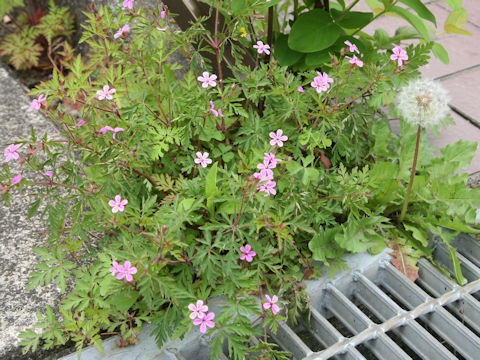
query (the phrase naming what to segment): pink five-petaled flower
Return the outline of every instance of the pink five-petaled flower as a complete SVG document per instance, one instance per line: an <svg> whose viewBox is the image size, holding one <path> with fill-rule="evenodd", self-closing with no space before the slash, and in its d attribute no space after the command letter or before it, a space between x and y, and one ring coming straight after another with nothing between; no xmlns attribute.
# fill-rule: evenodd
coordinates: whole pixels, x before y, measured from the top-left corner
<svg viewBox="0 0 480 360"><path fill-rule="evenodd" d="M117 213L118 211L123 212L125 208L125 204L126 206L128 204L128 200L123 200L121 199L121 195L116 195L115 198L115 200L111 200L107 203L112 207L112 213Z"/></svg>
<svg viewBox="0 0 480 360"><path fill-rule="evenodd" d="M129 31L130 29L129 25L127 24L126 24L114 34L114 38L116 39L121 36L125 33Z"/></svg>
<svg viewBox="0 0 480 360"><path fill-rule="evenodd" d="M217 86L215 81L217 78L218 77L214 74L211 75L207 72L203 72L202 76L197 77L197 80L201 82L202 82L202 86L203 88L207 88L209 85L213 87Z"/></svg>
<svg viewBox="0 0 480 360"><path fill-rule="evenodd" d="M46 177L47 176L51 178L53 177L54 173L53 171L46 171L43 173Z"/></svg>
<svg viewBox="0 0 480 360"><path fill-rule="evenodd" d="M79 127L85 124L85 121L84 120L80 120L79 122L74 125L77 127Z"/></svg>
<svg viewBox="0 0 480 360"><path fill-rule="evenodd" d="M215 325L216 324L212 321L215 317L215 313L211 312L201 317L203 318L198 318L193 321L194 326L195 325L200 325L200 332L205 334L207 330L207 326L212 329Z"/></svg>
<svg viewBox="0 0 480 360"><path fill-rule="evenodd" d="M352 68L355 64L360 67L363 67L364 64L362 60L358 59L356 55L353 55L353 57L345 56L348 59L350 59L349 62L351 64Z"/></svg>
<svg viewBox="0 0 480 360"><path fill-rule="evenodd" d="M212 160L208 158L209 154L208 152L204 152L203 155L201 152L197 152L196 154L197 158L193 161L197 164L201 164L202 167L207 167L207 165L212 163Z"/></svg>
<svg viewBox="0 0 480 360"><path fill-rule="evenodd" d="M102 100L106 98L108 100L114 99L113 98L111 94L112 94L116 92L116 89L114 88L110 89L109 85L104 85L103 90L97 90L98 100Z"/></svg>
<svg viewBox="0 0 480 360"><path fill-rule="evenodd" d="M246 260L247 262L251 262L253 261L253 257L256 256L256 252L252 251L251 249L252 249L250 245L248 244L240 247L240 250L242 253L240 260Z"/></svg>
<svg viewBox="0 0 480 360"><path fill-rule="evenodd" d="M275 185L276 187L276 182L271 180L268 181L263 185L260 186L262 187L258 190L265 192L265 197L269 196L270 194L274 195L276 194Z"/></svg>
<svg viewBox="0 0 480 360"><path fill-rule="evenodd" d="M267 310L271 308L274 315L278 313L280 311L280 307L279 306L275 304L278 300L278 298L275 294L271 299L269 295L265 295L266 298L268 302L264 303L263 302L263 307L266 311Z"/></svg>
<svg viewBox="0 0 480 360"><path fill-rule="evenodd" d="M14 185L20 183L21 179L22 181L22 176L23 175L19 174L18 175L12 178L11 181L11 185Z"/></svg>
<svg viewBox="0 0 480 360"><path fill-rule="evenodd" d="M166 11L164 10L162 10L160 14L161 18L164 19L166 18Z"/></svg>
<svg viewBox="0 0 480 360"><path fill-rule="evenodd" d="M303 87L302 86L298 86L297 88L298 92L299 92L303 93L304 91Z"/></svg>
<svg viewBox="0 0 480 360"><path fill-rule="evenodd" d="M29 110L36 109L34 110L38 110L43 107L44 107L43 102L45 102L47 98L43 95L45 94L41 94L38 98L39 99L33 99L29 108Z"/></svg>
<svg viewBox="0 0 480 360"><path fill-rule="evenodd" d="M122 5L122 9L123 8L133 9L134 0L124 0Z"/></svg>
<svg viewBox="0 0 480 360"><path fill-rule="evenodd" d="M393 44L391 45L394 45L393 52L393 53L390 57L391 60L398 60L398 66L402 66L403 64L403 60L408 60L408 56L406 50L402 49L399 45Z"/></svg>
<svg viewBox="0 0 480 360"><path fill-rule="evenodd" d="M13 159L15 160L19 158L19 154L15 151L19 149L21 145L17 144L18 145L12 144L11 144L4 150L5 162L9 162L12 158Z"/></svg>
<svg viewBox="0 0 480 360"><path fill-rule="evenodd" d="M260 182L271 180L273 180L273 176L274 174L272 170L267 168L261 170L260 173L254 173L253 176L258 179L259 179ZM264 185L259 185L262 186Z"/></svg>
<svg viewBox="0 0 480 360"><path fill-rule="evenodd" d="M188 316L193 320L198 317L199 319L204 317L206 312L208 311L208 306L204 304L202 300L197 300L196 305L192 303L188 305L188 309L193 312Z"/></svg>
<svg viewBox="0 0 480 360"><path fill-rule="evenodd" d="M283 135L283 131L282 129L278 129L276 133L276 135L274 132L270 132L269 136L273 139L270 141L270 145L274 146L277 145L282 148L284 140L285 141L289 139L288 138L286 135Z"/></svg>
<svg viewBox="0 0 480 360"><path fill-rule="evenodd" d="M351 42L347 40L343 43L346 44L349 48L349 52L357 52L359 55L360 53L356 45L351 43Z"/></svg>
<svg viewBox="0 0 480 360"><path fill-rule="evenodd" d="M213 102L211 101L209 101L211 107L210 107L209 111L211 111L215 117L218 117L220 115L221 117L225 117L224 116L221 109L220 108L217 112L217 110L215 110L215 106Z"/></svg>
<svg viewBox="0 0 480 360"><path fill-rule="evenodd" d="M267 53L265 54L270 55L270 46L267 44L265 44L261 41L257 41L257 44L252 46L254 47L253 48L257 49L258 54Z"/></svg>
<svg viewBox="0 0 480 360"><path fill-rule="evenodd" d="M121 279L125 278L127 282L131 282L133 280L133 276L132 275L137 273L137 269L136 267L132 267L130 261L125 261L124 265L122 266L119 265L117 268L118 270L117 279L121 280Z"/></svg>
<svg viewBox="0 0 480 360"><path fill-rule="evenodd" d="M322 75L320 72L317 72L318 76L314 78L314 80L311 84L311 86L315 88L318 93L325 91L330 87L329 83L333 83L333 79L329 77L327 73L324 72Z"/></svg>
<svg viewBox="0 0 480 360"><path fill-rule="evenodd" d="M264 163L270 165L267 167L271 168L275 168L277 164L277 162L281 162L283 160L276 158L274 153L264 153Z"/></svg>
<svg viewBox="0 0 480 360"><path fill-rule="evenodd" d="M118 273L123 272L123 266L118 264L117 261L113 261L112 264L113 267L108 270L111 272L112 276L116 276L117 274Z"/></svg>

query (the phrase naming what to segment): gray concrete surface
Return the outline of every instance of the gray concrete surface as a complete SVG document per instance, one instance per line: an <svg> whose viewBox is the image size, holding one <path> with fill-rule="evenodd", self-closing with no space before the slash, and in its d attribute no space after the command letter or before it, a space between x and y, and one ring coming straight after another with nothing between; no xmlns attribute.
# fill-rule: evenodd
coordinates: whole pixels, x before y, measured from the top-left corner
<svg viewBox="0 0 480 360"><path fill-rule="evenodd" d="M53 306L59 301L60 292L52 285L29 292L26 291L29 273L34 270L32 265L40 260L32 248L44 245L46 239L42 233L46 228L45 223L36 216L27 220L28 205L35 199L28 195L33 193L35 189L26 190L20 195L17 190L12 189L12 208L7 207L4 202L0 202L0 344L0 359L28 359L28 357L19 357L18 340L17 335L26 328L31 327L36 321L36 310L44 311L46 304ZM1 162L4 162L3 151L14 139L30 136L32 126L38 135L42 135L46 131L53 138L60 136L58 130L37 111L29 111L30 99L25 95L27 90L9 74L4 65L0 63L0 122L1 126L0 137ZM24 166L23 175L25 179L44 179L44 176L27 171ZM9 163L14 176L20 172L20 159ZM20 149L20 153L25 153L25 149Z"/></svg>

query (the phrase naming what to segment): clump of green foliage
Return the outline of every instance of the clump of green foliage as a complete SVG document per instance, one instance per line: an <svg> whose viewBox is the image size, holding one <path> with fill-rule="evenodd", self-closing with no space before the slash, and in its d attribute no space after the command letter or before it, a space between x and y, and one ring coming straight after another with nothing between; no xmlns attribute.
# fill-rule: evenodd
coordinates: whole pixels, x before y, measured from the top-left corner
<svg viewBox="0 0 480 360"><path fill-rule="evenodd" d="M8 18L12 26L7 26L2 22L7 34L0 40L0 55L5 56L8 62L17 70L22 70L34 68L51 69L62 67L62 62L67 60L73 52L68 38L74 31L74 18L67 7L57 7L53 0L49 0L48 13L40 7L35 7L33 2L29 0L28 6L24 5L24 0L7 0L0 3L0 19Z"/></svg>
<svg viewBox="0 0 480 360"><path fill-rule="evenodd" d="M438 158L422 133L419 157L407 213L401 221L399 217L407 190L418 128L402 119L399 135L392 132L388 121L399 116L393 102L398 88L419 76L419 67L427 63L433 44L427 41L407 47L408 61L400 66L375 38L363 38L363 67L352 65L346 57L346 49L331 55L320 70L334 80L326 90L318 92L310 85L319 74L309 70L293 72L273 58L249 48L258 60L253 68L238 62L230 67L233 77L221 76L224 46L239 35L226 24L211 33L203 28L203 18L184 32L165 29L164 8L152 11L103 8L89 14L82 39L92 49L88 61L77 55L68 65L69 77L54 69L52 79L39 85L31 94L47 96L41 105L52 121L63 127L65 140L52 139L47 135L17 142L30 151L19 150L26 168L46 175L46 181L32 181L18 176L9 162L0 174L3 199L8 203L15 189L36 184L42 197L31 204L30 216L40 209L51 230L46 248L37 251L42 258L31 278L29 290L54 281L66 293L68 278L76 285L60 303L61 321L49 307L45 316L39 313L40 334L28 329L20 335L26 350L35 350L42 340L46 349L74 340L79 350L89 343L101 348L101 333L121 333L123 344L132 344L145 321L158 326L154 333L160 346L170 337L183 335L194 328L187 306L200 298L211 306L221 297L222 308L216 312L211 358L217 358L226 340L230 359L243 359L249 354L261 352L261 359L288 359L287 355L268 342L267 331L275 332L279 318L295 322L302 313L308 312L309 300L303 284L307 278L344 269L343 254L362 252L378 253L385 248L387 239L394 239L397 245L414 249L414 256L429 256L427 230L442 237L446 245L458 231L475 232L475 209L480 206L480 192L466 187L467 175L456 173L469 165L477 146L464 140L446 147ZM280 161L274 169L276 195L265 196L254 173L272 151ZM128 261L137 269L131 281L117 279L114 264ZM259 305L267 294L290 300L277 303L283 311L275 314ZM78 122L62 108L62 102L74 103L81 108L82 120ZM289 139L272 147L271 133L281 129ZM240 248L248 243L256 254L251 261L243 260ZM204 167L194 162L198 152L207 153L213 162ZM206 72L218 74L216 86L201 86ZM186 68L169 60L176 51L190 60ZM206 50L215 54L217 61L211 65L202 54ZM93 240L91 233L103 233L101 241ZM250 347L252 335L262 340ZM461 270L456 269L456 279L462 282ZM219 6L212 15L218 19Z"/></svg>

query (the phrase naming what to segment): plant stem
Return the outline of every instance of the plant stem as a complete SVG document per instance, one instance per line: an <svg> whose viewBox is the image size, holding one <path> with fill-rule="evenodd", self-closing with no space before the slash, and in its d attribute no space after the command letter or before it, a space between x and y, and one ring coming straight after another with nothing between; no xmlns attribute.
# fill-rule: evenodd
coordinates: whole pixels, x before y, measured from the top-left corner
<svg viewBox="0 0 480 360"><path fill-rule="evenodd" d="M407 191L402 209L399 219L400 222L402 222L406 213L411 192L413 185L416 169L418 157L420 142L421 135L422 129L421 125L419 125L417 135L416 146L413 161L410 177L409 185Z"/></svg>
<svg viewBox="0 0 480 360"><path fill-rule="evenodd" d="M267 45L268 43L271 47L272 46L273 36L273 32L274 12L274 8L272 5L268 10L268 16L267 35ZM265 58L268 59L268 57Z"/></svg>
<svg viewBox="0 0 480 360"><path fill-rule="evenodd" d="M223 82L223 74L221 65L220 48L220 43L221 43L218 38L219 13L220 1L221 0L217 0L217 4L215 16L215 20L214 41L214 46L217 62L218 73L218 77L221 89L223 90L224 89Z"/></svg>

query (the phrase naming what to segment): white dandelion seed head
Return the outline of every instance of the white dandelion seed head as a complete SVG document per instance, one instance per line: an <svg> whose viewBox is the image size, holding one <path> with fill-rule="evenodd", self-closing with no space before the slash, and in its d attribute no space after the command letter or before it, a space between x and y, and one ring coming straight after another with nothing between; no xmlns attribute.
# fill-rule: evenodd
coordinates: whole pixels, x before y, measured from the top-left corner
<svg viewBox="0 0 480 360"><path fill-rule="evenodd" d="M450 98L446 89L442 86L440 82L428 79L419 78L410 81L403 87L400 90L397 97L398 101L397 107L401 115L407 122L424 127L434 125L438 125L447 115L449 110L448 103Z"/></svg>

